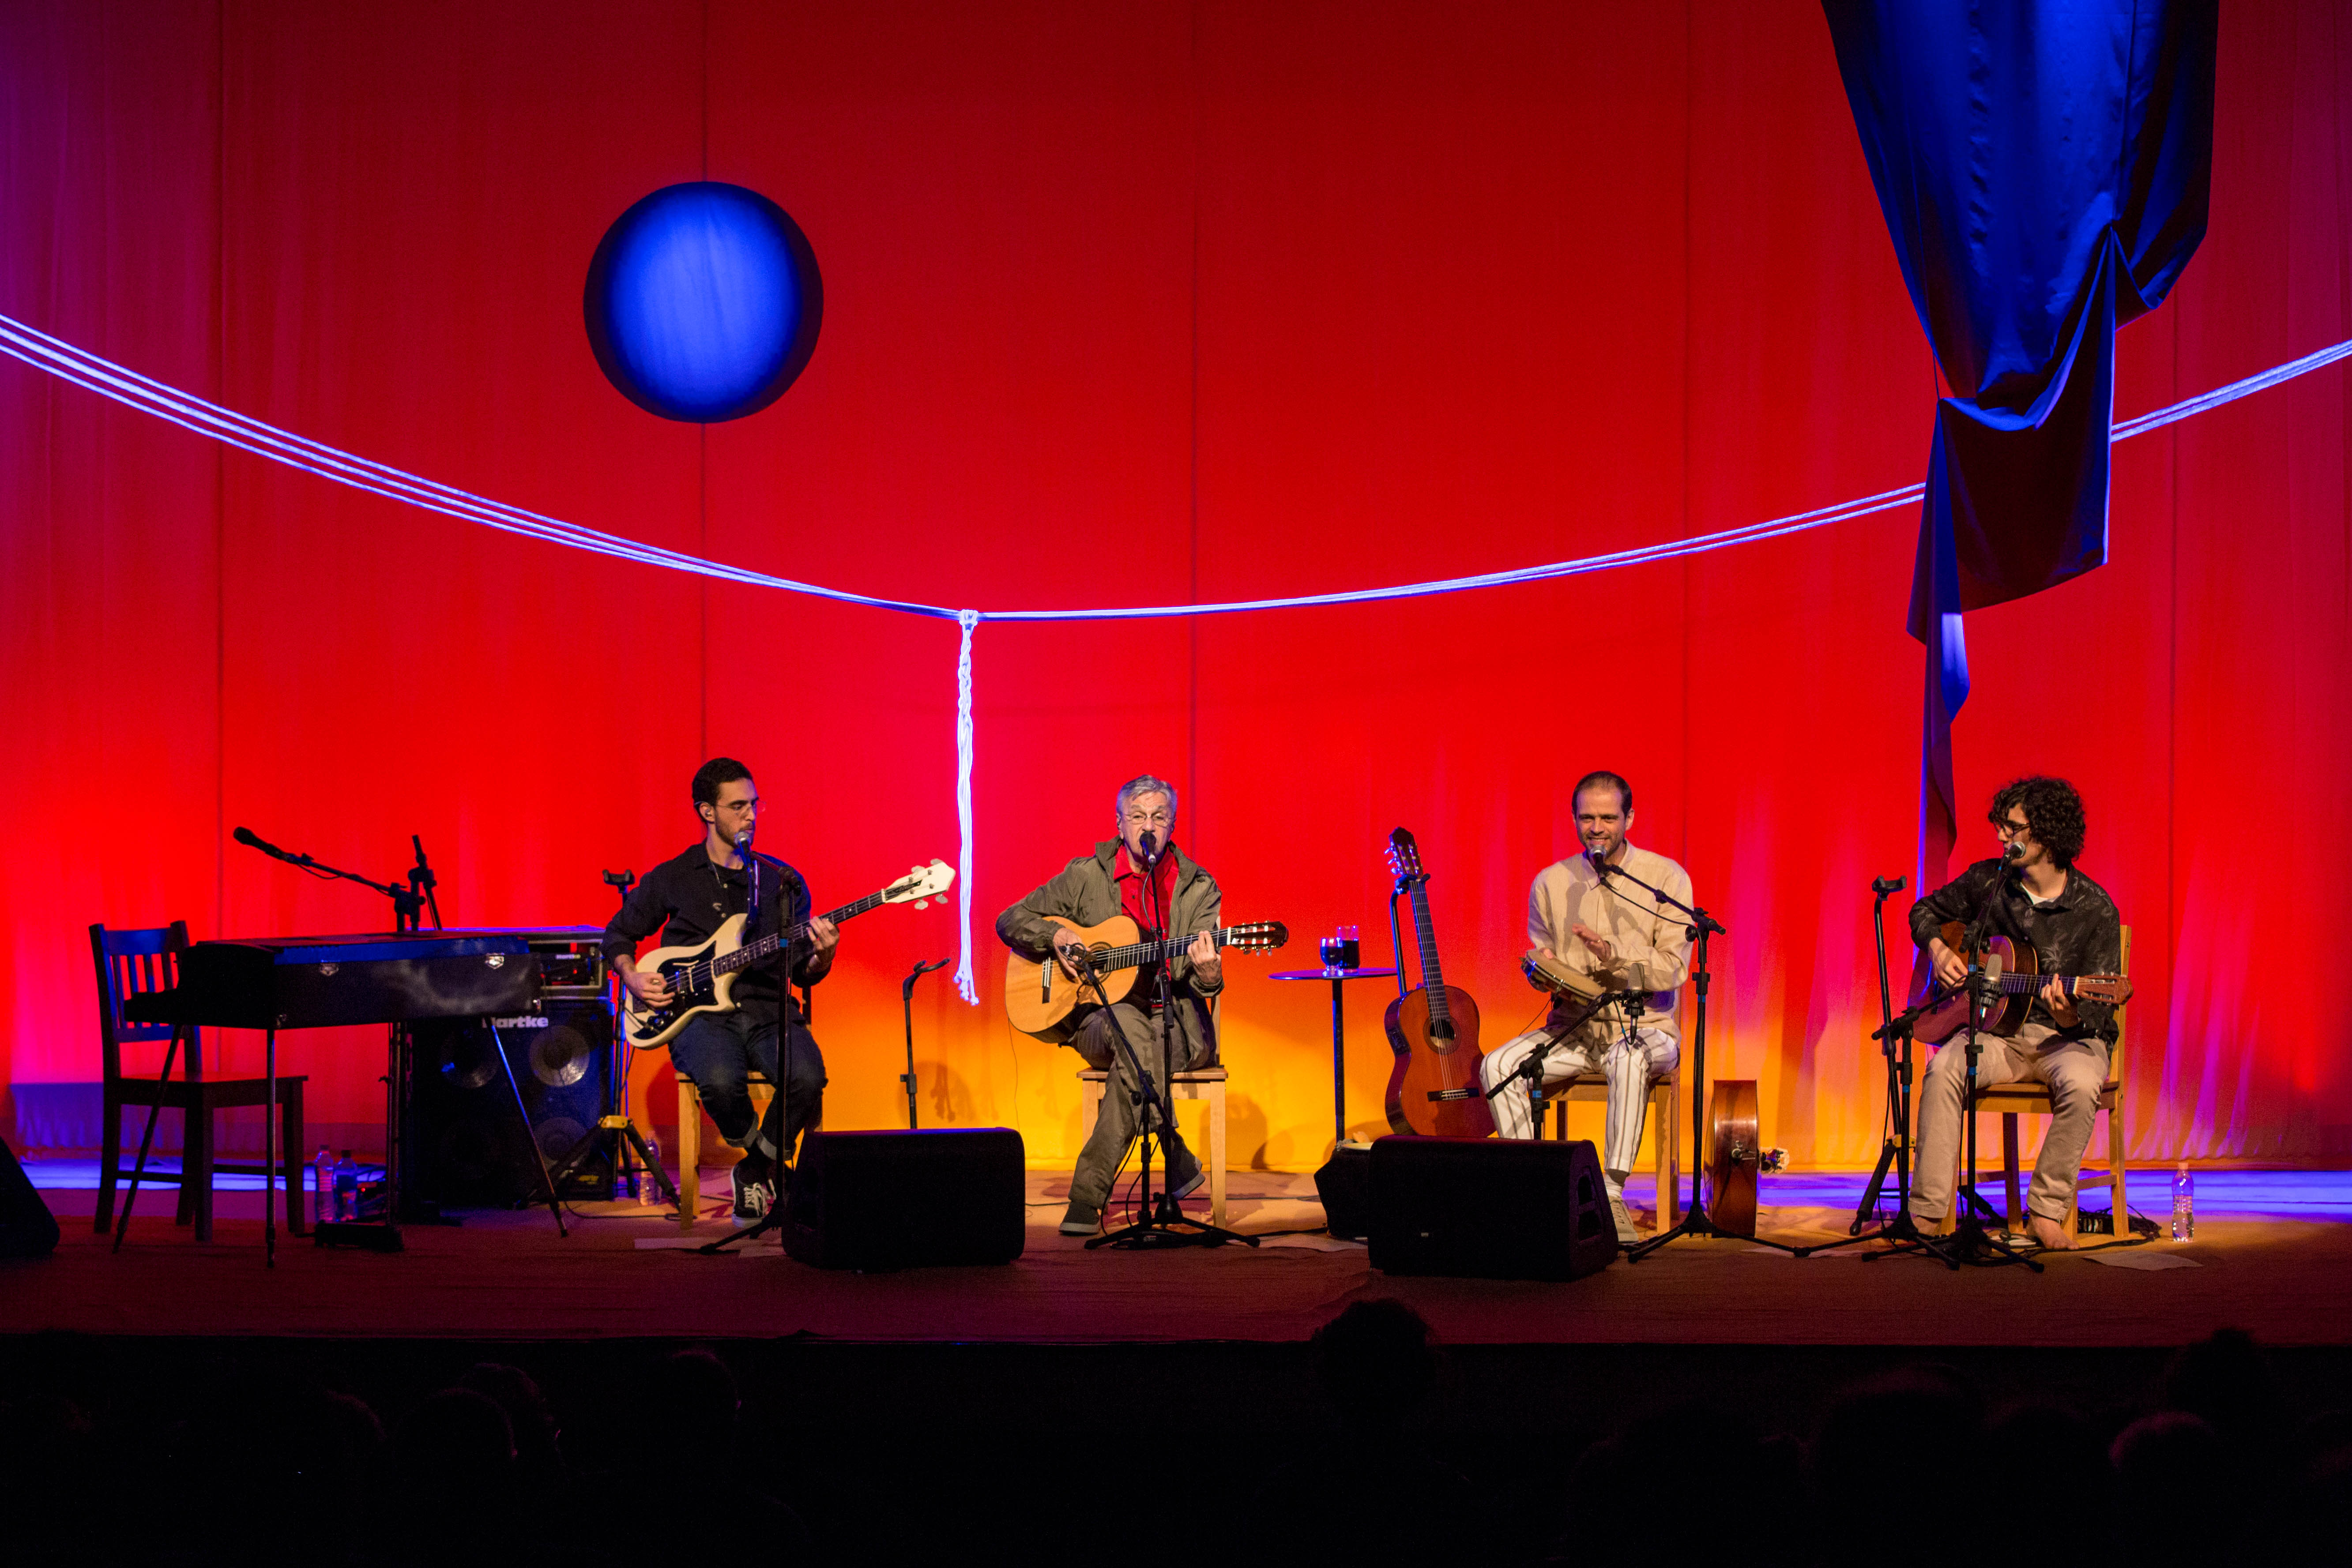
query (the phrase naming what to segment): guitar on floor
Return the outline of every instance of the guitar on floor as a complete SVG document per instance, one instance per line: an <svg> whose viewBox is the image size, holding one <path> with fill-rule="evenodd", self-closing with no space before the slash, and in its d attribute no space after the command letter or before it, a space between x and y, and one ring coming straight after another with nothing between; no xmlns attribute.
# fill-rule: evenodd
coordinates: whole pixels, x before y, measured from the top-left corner
<svg viewBox="0 0 2352 1568"><path fill-rule="evenodd" d="M1013 951L1007 955L1004 1007L1013 1027L1042 1040L1063 1045L1076 1032L1069 1017L1080 1001L1115 1003L1129 994L1143 969L1182 953L1195 939L1192 934L1144 942L1135 921L1122 913L1090 927L1053 915L1045 918L1076 933L1093 955L1095 973L1101 983L1102 995L1097 997L1093 983L1071 978L1054 959L1034 960ZM1257 921L1224 927L1209 933L1217 948L1255 952L1273 952L1287 943L1287 928L1280 921Z"/></svg>
<svg viewBox="0 0 2352 1568"><path fill-rule="evenodd" d="M670 1001L658 1008L645 1003L623 987L624 1038L629 1046L641 1050L666 1045L698 1014L724 1014L736 1009L730 994L738 973L808 934L815 920L803 921L745 944L741 940L747 916L739 913L728 919L700 945L658 948L637 960L640 972L658 973L670 986ZM887 888L818 917L839 924L882 905L911 902L919 909L950 888L956 870L935 858Z"/></svg>
<svg viewBox="0 0 2352 1568"><path fill-rule="evenodd" d="M1385 1098L1386 1117L1394 1132L1470 1137L1491 1137L1496 1127L1480 1078L1479 1015L1471 994L1443 980L1426 890L1428 880L1412 834L1401 827L1391 834L1386 856L1400 889L1411 892L1423 984L1388 1005L1383 1022L1395 1058Z"/></svg>
<svg viewBox="0 0 2352 1568"><path fill-rule="evenodd" d="M1973 965L1981 962L1994 992L1977 1016L1978 1032L2000 1037L2013 1037L2025 1021L2039 991L2054 977L2067 994L2120 1006L2129 1000L2133 987L2126 975L2053 976L2039 973L2039 955L2030 944L2020 948L2005 936L1992 936L1981 954L1964 949L1968 929L1959 922L1944 923L1939 933L1946 945ZM1964 1031L1971 1004L1966 988L1953 988L1931 980L1923 1012L1912 1028L1916 1040L1937 1045Z"/></svg>

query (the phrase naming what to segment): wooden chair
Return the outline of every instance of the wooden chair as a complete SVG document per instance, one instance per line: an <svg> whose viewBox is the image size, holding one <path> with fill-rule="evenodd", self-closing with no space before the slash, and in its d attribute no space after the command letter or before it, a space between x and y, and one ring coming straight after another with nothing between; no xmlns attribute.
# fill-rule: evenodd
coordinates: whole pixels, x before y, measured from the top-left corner
<svg viewBox="0 0 2352 1568"><path fill-rule="evenodd" d="M1171 1073L1171 1101L1205 1100L1208 1104L1211 1224L1223 1229L1226 1224L1227 1119L1226 1110L1226 1069L1221 1065ZM1081 1141L1093 1135L1109 1076L1107 1070L1087 1069L1077 1075L1082 1087Z"/></svg>
<svg viewBox="0 0 2352 1568"><path fill-rule="evenodd" d="M2020 1113L2052 1114L2048 1088L2034 1080L1983 1086L1975 1098L1978 1110L2001 1112L2007 1226L2012 1233L2023 1229L2024 1211L2021 1199ZM2100 1092L2097 1108L2107 1114L2109 1178L2116 1237L2128 1238L2125 1152L2126 1124L2124 1072L2125 1008L2116 1012L2117 1037L2110 1052L2108 1077ZM2079 1194L2079 1168L2076 1192L2070 1199L2061 1227L2069 1237L2074 1236ZM2126 925L2121 931L2122 972L2128 975L2132 931Z"/></svg>
<svg viewBox="0 0 2352 1568"><path fill-rule="evenodd" d="M1679 1223L1679 1072L1677 1068L1653 1084L1649 1095L1648 1119L1655 1147L1655 1233L1662 1234ZM1595 1071L1545 1082L1544 1092L1552 1104L1555 1141L1566 1141L1569 1102L1608 1102L1607 1079Z"/></svg>
<svg viewBox="0 0 2352 1568"><path fill-rule="evenodd" d="M138 1185L149 1182L178 1185L177 1223L193 1226L197 1242L212 1241L215 1173L264 1173L262 1163L220 1162L215 1156L215 1114L230 1107L268 1106L268 1079L215 1079L205 1078L200 1027L130 1023L121 1016L127 997L177 984L180 955L190 946L184 921L166 927L115 931L97 923L89 927L96 974L102 1071L100 1184L93 1229L103 1235L113 1223L115 1187L120 1176L133 1179L122 1216L126 1227ZM280 1176L285 1183L289 1232L308 1235L300 1173L304 1167L303 1075L278 1079L281 1121ZM182 1169L178 1173L144 1169L156 1114L163 1108L178 1109L184 1120ZM166 1042L165 1064L157 1079L124 1076L121 1064L122 1047ZM151 1107L137 1165L121 1167L121 1118L124 1106ZM170 1075L184 1048L184 1077L175 1081Z"/></svg>
<svg viewBox="0 0 2352 1568"><path fill-rule="evenodd" d="M702 1109L698 1086L683 1073L677 1073L678 1119L676 1155L678 1163L679 1230L690 1230L698 1221L700 1194L699 1163ZM766 1106L776 1092L775 1085L765 1074L754 1070L746 1080L757 1116L764 1117Z"/></svg>

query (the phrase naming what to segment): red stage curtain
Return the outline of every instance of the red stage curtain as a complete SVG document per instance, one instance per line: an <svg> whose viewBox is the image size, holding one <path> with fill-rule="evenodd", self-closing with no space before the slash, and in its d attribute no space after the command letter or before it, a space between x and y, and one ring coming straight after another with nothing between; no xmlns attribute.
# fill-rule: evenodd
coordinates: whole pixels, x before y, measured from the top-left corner
<svg viewBox="0 0 2352 1568"><path fill-rule="evenodd" d="M770 571L940 603L1003 609L1278 595L1487 570L1674 538L1904 485L1922 472L1936 385L1863 165L1819 9L1803 0L1629 7L1198 4L974 5L53 4L0 13L0 310L260 416L510 502ZM691 839L685 779L709 752L745 757L775 808L769 837L833 901L953 846L953 627L686 579L479 531L222 451L12 363L0 364L0 635L16 740L0 824L0 1047L13 1084L95 1077L84 924L188 919L200 935L381 925L378 900L303 879L227 844L235 825L386 876L425 836L452 922L602 921L601 868L645 867ZM1301 940L1351 921L1383 956L1380 839L1401 822L1422 837L1449 965L1501 1037L1538 1006L1514 970L1527 881L1570 841L1567 781L1608 765L1637 784L1637 838L1685 861L1718 916L1715 1070L1761 1079L1770 1139L1817 1163L1871 1159L1881 1120L1866 882L1911 867L1918 653L1902 632L1915 517L1907 510L1697 560L1444 600L1173 623L980 630L976 1011L929 980L916 1007L926 1121L1016 1124L1045 1159L1076 1146L1076 1061L1003 1025L988 919L1107 826L1111 787L1147 767L1183 787L1179 838L1221 875L1234 916L1284 918ZM2090 867L2136 927L2132 1145L2141 1157L2352 1154L2352 1057L2326 1005L2345 976L2323 903L2352 860L2339 805L2350 784L2346 375L2340 367L2116 450L2112 565L2053 592L1970 617L1976 691L1955 732L1964 806L2021 771L2066 772L2091 803ZM2352 334L2347 248L2352 20L2326 0L2276 0L2224 19L2211 233L2164 311L2120 336L2118 408L2135 414ZM651 188L707 175L760 188L802 222L825 269L825 331L802 383L761 416L705 431L649 417L602 381L580 325L581 279L604 226ZM1236 1160L1312 1163L1328 1138L1327 998L1240 959L1227 1008ZM889 909L855 925L818 1005L835 1127L897 1117L898 976L953 947L950 917ZM292 1042L321 1120L360 1126L379 1115L373 1031ZM1350 1126L1375 1124L1386 1061L1369 987L1351 1009Z"/></svg>

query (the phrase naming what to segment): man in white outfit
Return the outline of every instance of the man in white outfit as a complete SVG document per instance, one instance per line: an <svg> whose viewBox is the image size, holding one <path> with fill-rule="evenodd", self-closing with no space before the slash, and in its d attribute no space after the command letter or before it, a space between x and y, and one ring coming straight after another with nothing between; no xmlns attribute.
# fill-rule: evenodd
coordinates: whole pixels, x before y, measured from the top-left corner
<svg viewBox="0 0 2352 1568"><path fill-rule="evenodd" d="M1567 1034L1553 1037L1583 1005L1570 995L1556 996L1547 1024L1486 1054L1481 1075L1489 1090L1521 1068L1529 1054L1549 1042L1543 1072L1547 1083L1587 1071L1602 1074L1609 1088L1602 1159L1604 1181L1621 1243L1640 1240L1622 1202L1622 1185L1639 1149L1651 1086L1679 1063L1675 1001L1687 973L1689 938L1684 915L1628 881L1602 875L1598 863L1619 868L1685 904L1693 903L1689 877L1677 863L1626 842L1634 816L1630 784L1613 772L1594 772L1578 782L1572 802L1583 853L1555 862L1537 875L1528 896L1528 939L1536 951L1603 990L1643 993L1638 1023L1624 1016L1630 1009L1612 1005ZM1494 1096L1491 1104L1502 1137L1538 1137L1528 1084L1521 1079Z"/></svg>

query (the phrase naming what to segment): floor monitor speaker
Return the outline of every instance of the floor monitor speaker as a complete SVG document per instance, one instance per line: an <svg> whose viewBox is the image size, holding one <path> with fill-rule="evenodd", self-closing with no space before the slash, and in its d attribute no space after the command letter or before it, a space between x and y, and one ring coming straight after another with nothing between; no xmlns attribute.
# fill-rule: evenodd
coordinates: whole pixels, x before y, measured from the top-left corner
<svg viewBox="0 0 2352 1568"><path fill-rule="evenodd" d="M1018 1131L1007 1129L813 1132L806 1134L791 1180L783 1244L790 1257L822 1268L887 1269L937 1265L1002 1264L1019 1258L1024 1249L1026 1207L1024 1143Z"/></svg>
<svg viewBox="0 0 2352 1568"><path fill-rule="evenodd" d="M1374 1141L1370 1152L1372 1215L1369 1239L1370 1265L1389 1274L1567 1280L1599 1271L1613 1258L1619 1247L1594 1146L1591 1142L1392 1135Z"/></svg>
<svg viewBox="0 0 2352 1568"><path fill-rule="evenodd" d="M1362 1240L1368 1237L1371 1220L1370 1148L1366 1143L1340 1142L1315 1176L1318 1194L1326 1213L1328 1234L1336 1239Z"/></svg>
<svg viewBox="0 0 2352 1568"><path fill-rule="evenodd" d="M406 1197L448 1206L512 1206L543 1200L541 1173L489 1031L477 1019L429 1021L414 1025L413 1100L407 1119ZM529 1118L530 1137L551 1167L596 1126L610 1100L614 1022L603 997L550 996L536 1013L494 1020ZM560 1196L575 1201L610 1198L614 1173L609 1151L589 1160L560 1185Z"/></svg>
<svg viewBox="0 0 2352 1568"><path fill-rule="evenodd" d="M39 1257L52 1252L60 1239L60 1231L57 1221L5 1140L0 1140L0 1257Z"/></svg>

